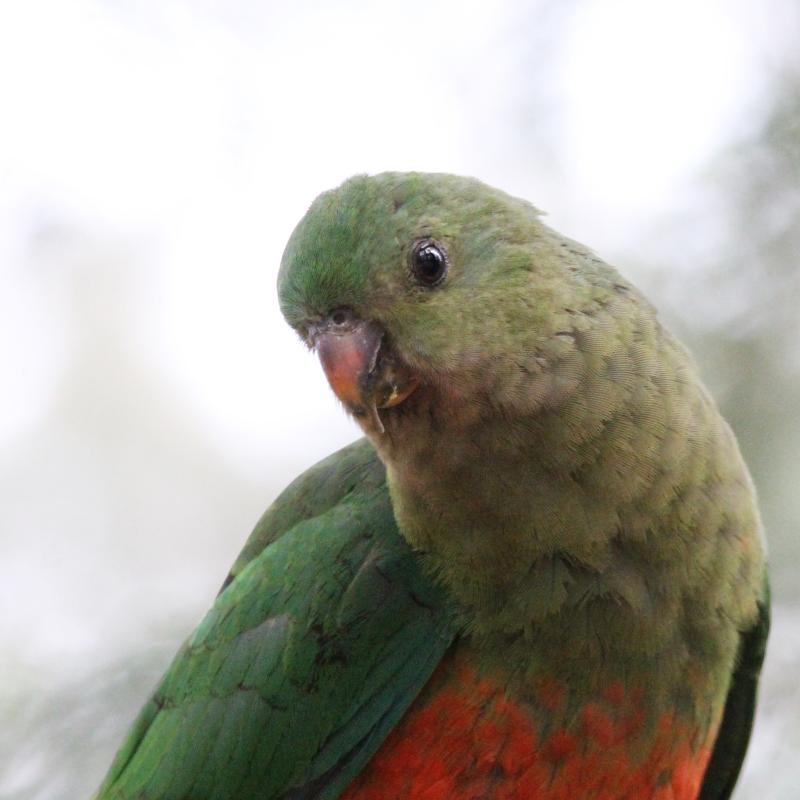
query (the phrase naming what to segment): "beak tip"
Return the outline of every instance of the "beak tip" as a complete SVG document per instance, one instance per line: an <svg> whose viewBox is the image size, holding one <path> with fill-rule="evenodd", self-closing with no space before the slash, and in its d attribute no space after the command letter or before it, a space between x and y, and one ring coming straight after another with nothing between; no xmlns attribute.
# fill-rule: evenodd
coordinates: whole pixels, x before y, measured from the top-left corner
<svg viewBox="0 0 800 800"><path fill-rule="evenodd" d="M377 432L382 435L385 433L385 428L377 408L374 403L367 406L362 405L354 406L349 408L351 414L357 418L368 421Z"/></svg>

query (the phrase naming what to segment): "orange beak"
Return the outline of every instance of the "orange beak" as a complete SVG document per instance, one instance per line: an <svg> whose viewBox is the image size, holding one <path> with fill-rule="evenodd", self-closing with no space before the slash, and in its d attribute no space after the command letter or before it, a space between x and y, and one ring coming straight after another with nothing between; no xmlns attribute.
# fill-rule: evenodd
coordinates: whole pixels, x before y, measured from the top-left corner
<svg viewBox="0 0 800 800"><path fill-rule="evenodd" d="M381 434L384 428L376 408L387 408L403 402L419 385L418 379L404 370L398 372L391 358L378 360L385 331L376 323L349 317L346 322L338 324L323 324L315 338L316 349L330 386L338 397L354 416L369 419Z"/></svg>
<svg viewBox="0 0 800 800"><path fill-rule="evenodd" d="M382 331L376 324L359 321L346 330L327 328L320 333L316 340L316 349L327 378L331 387L339 399L353 412L363 406L370 375L374 371L383 335Z"/></svg>

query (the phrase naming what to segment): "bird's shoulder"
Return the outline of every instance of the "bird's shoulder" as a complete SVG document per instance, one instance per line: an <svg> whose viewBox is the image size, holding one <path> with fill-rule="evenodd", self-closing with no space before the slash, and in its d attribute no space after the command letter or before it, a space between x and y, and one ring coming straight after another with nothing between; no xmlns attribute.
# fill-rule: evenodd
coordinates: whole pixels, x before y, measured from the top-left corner
<svg viewBox="0 0 800 800"><path fill-rule="evenodd" d="M443 590L433 581L397 530L381 466L369 447L359 442L319 464L294 482L262 517L212 608L181 648L149 703L145 706L122 747L98 796L103 799L190 797L223 800L288 797L335 798L365 764L419 693L457 633L456 621Z"/></svg>
<svg viewBox="0 0 800 800"><path fill-rule="evenodd" d="M261 516L232 567L222 586L222 591L241 572L248 563L269 545L302 521L316 518L345 501L357 504L386 491L385 469L378 457L374 448L366 438L362 438L330 455L308 469L289 484L286 488Z"/></svg>

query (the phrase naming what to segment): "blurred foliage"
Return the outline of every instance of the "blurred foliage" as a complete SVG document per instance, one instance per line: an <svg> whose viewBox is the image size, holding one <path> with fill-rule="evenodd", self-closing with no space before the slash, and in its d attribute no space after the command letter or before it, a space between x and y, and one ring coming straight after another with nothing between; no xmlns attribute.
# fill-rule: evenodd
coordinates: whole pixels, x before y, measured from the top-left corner
<svg viewBox="0 0 800 800"><path fill-rule="evenodd" d="M773 96L763 124L754 135L720 155L702 180L711 224L719 226L710 251L699 252L692 277L661 264L654 282L667 292L658 296L658 302L695 355L740 442L757 486L771 551L773 590L778 601L800 602L800 586L795 575L800 558L800 496L796 490L800 444L800 208L800 69L785 71L775 79ZM680 218L668 227L671 237L706 225L703 215Z"/></svg>
<svg viewBox="0 0 800 800"><path fill-rule="evenodd" d="M800 775L796 759L800 741L800 585L796 577L800 556L800 458L800 110L800 59L796 65L783 65L765 99L763 120L750 135L716 157L695 186L694 202L651 237L647 252L667 254L665 258L650 259L642 281L672 327L695 354L701 370L736 433L758 490L768 543L774 608L772 629L762 681L755 733L735 796L736 800L790 800L800 796ZM696 239L684 257L689 263L669 259L677 247L674 242Z"/></svg>

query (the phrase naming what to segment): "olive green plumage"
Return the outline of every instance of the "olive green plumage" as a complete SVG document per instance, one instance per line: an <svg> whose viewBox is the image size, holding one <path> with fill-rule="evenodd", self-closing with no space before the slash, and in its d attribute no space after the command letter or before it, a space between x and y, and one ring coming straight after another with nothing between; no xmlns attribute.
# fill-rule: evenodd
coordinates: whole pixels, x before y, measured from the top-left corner
<svg viewBox="0 0 800 800"><path fill-rule="evenodd" d="M153 697L140 714L97 796L101 800L227 800L266 800L285 796L335 798L358 772L425 683L456 633L444 593L423 574L415 557L396 531L382 469L371 447L362 441L331 456L292 484L260 520L216 603L177 655Z"/></svg>
<svg viewBox="0 0 800 800"><path fill-rule="evenodd" d="M702 735L726 712L702 794L703 800L724 800L732 789L747 742L768 620L761 525L750 479L733 435L703 386L688 352L664 330L648 300L592 252L545 226L534 207L474 180L445 175L387 173L353 179L316 200L287 244L279 278L280 302L287 320L311 346L337 308L380 328L381 354L414 375L419 385L407 399L358 419L370 439L331 457L294 483L265 515L237 561L216 604L178 656L112 767L99 798L336 797L396 723L453 640L468 641L479 669L507 675L507 691L524 701L536 678L555 674L571 688L569 714L616 680L648 689L650 721L672 711ZM447 275L426 285L413 270L413 252L420 241L433 242L446 255Z"/></svg>
<svg viewBox="0 0 800 800"><path fill-rule="evenodd" d="M279 284L283 313L303 336L315 317L342 305L383 325L390 343L422 378L424 391L413 407L384 414L385 435L372 437L388 471L394 510L404 536L438 566L448 588L470 611L474 629L490 633L526 630L562 643L579 655L612 643L637 661L685 660L711 647L710 664L729 672L740 629L753 622L762 581L761 528L750 480L733 436L698 377L690 355L662 328L651 305L618 273L585 248L546 228L534 207L470 179L455 176L389 173L370 178L357 177L318 199L294 233L285 253ZM446 247L451 265L446 283L434 290L420 289L407 269L410 243L420 236L432 237ZM718 610L724 608L732 623L719 624Z"/></svg>
<svg viewBox="0 0 800 800"><path fill-rule="evenodd" d="M545 226L536 208L472 179L446 175L387 173L372 177L358 176L318 198L296 229L285 253L278 287L284 313L303 338L329 310L344 307L383 326L387 345L422 379L413 401L381 413L383 432L366 429L386 465L394 511L402 534L424 555L464 610L472 638L482 642L487 662L497 658L519 664L518 692L538 674L559 674L591 694L621 673L661 694L660 704L704 726L721 713L743 633L758 626L758 601L764 597L763 537L752 484L734 437L699 378L690 355L662 326L651 304L615 270L587 249ZM423 237L439 243L450 261L446 279L431 290L420 285L409 265L414 242ZM687 682L691 669L700 669L704 679Z"/></svg>

